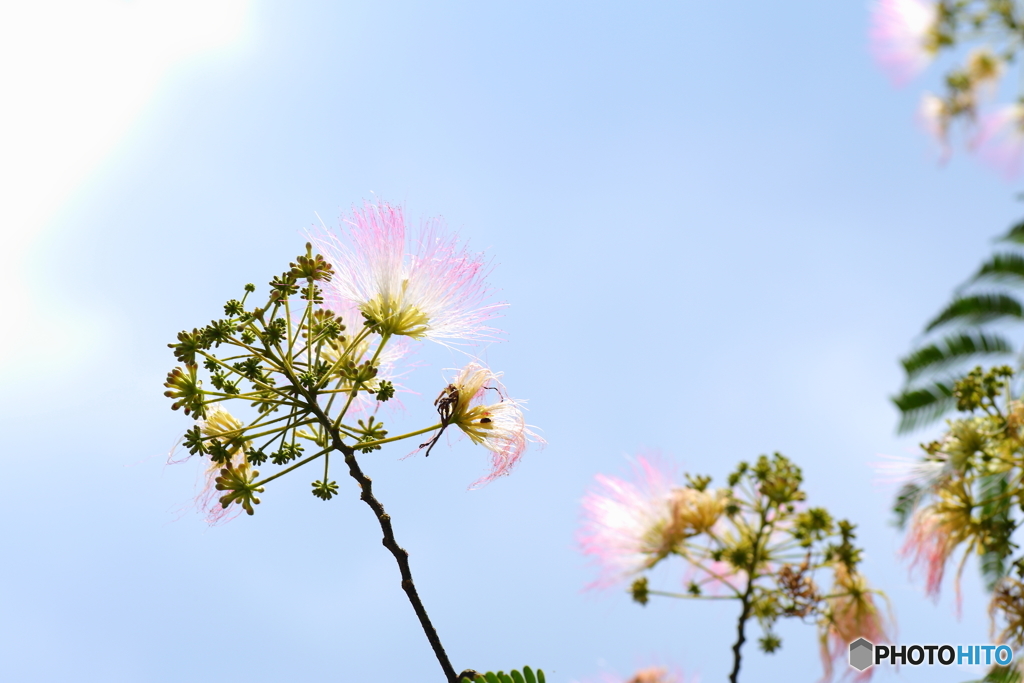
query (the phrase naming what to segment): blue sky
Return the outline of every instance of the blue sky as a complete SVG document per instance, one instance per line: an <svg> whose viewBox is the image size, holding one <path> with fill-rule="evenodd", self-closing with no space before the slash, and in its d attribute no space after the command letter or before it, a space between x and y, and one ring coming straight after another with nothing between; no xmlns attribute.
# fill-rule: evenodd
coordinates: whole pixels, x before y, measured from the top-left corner
<svg viewBox="0 0 1024 683"><path fill-rule="evenodd" d="M0 679L16 681L127 681L438 680L440 673L399 587L397 572L353 486L328 504L311 497L304 478L284 478L266 493L256 516L211 529L187 510L201 465L166 465L167 453L190 423L161 395L175 333L209 321L245 282L265 282L302 251L306 229L374 196L405 205L410 218L439 216L497 264L490 280L510 306L500 323L508 339L482 351L545 434L547 449L528 453L515 474L473 493L465 488L486 469L486 453L464 441L406 461L401 446L364 458L410 558L420 590L457 668L543 667L552 681L584 681L664 662L711 682L727 674L737 606L656 601L641 609L622 594L582 592L596 574L574 547L580 500L596 473L624 473L629 453L653 447L720 481L737 461L780 450L803 467L810 499L859 524L869 579L892 598L903 643L987 642L986 602L972 561L966 574L963 618L955 619L949 583L935 606L896 557L901 537L888 523L889 492L871 481L879 454L910 455L925 433L897 439L890 401L902 378L896 359L1021 211L1013 187L960 151L943 167L913 119L918 98L941 71L895 91L868 58L866 4L792 3L383 2L178 3L174 13L146 14L147 3L87 3L46 14L7 9L8 59L2 75L17 105L4 112L5 255L0 259L10 299L3 343L3 466L0 495L5 540L0 583ZM815 628L784 623L782 652L765 657L748 644L742 681L818 680ZM400 424L428 421L443 369L463 361L444 349L423 347ZM971 672L907 670L903 679L965 681Z"/></svg>

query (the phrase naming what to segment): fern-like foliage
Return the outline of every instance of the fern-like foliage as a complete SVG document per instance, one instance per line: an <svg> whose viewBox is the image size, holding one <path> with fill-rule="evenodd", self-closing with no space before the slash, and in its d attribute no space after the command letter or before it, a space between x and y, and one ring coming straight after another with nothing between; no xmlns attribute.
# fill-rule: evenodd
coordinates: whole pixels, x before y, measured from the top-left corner
<svg viewBox="0 0 1024 683"><path fill-rule="evenodd" d="M927 325L925 331L928 332L952 322L964 323L968 325L977 325L994 320L1007 317L1019 319L1024 318L1024 307L1015 297L1002 293L983 293L954 299L940 314Z"/></svg>
<svg viewBox="0 0 1024 683"><path fill-rule="evenodd" d="M976 281L985 280L1019 282L1024 282L1024 256L1016 253L1002 253L994 255L988 262L983 264L972 280Z"/></svg>
<svg viewBox="0 0 1024 683"><path fill-rule="evenodd" d="M977 502L981 508L981 518L988 529L990 543L986 544L980 563L980 569L986 588L989 592L993 591L996 585L1007 573L1006 560L1012 553L1014 546L1010 537L1016 526L1011 518L1010 509L1011 499L1008 493L1009 486L1005 473L986 475L980 478L979 494Z"/></svg>
<svg viewBox="0 0 1024 683"><path fill-rule="evenodd" d="M1013 226L1009 231L1001 240L1004 241L1024 245L1024 221L1021 221Z"/></svg>
<svg viewBox="0 0 1024 683"><path fill-rule="evenodd" d="M538 669L535 673L529 666L524 666L522 671L516 670L512 670L507 675L504 671L492 672L488 672L484 674L477 674L471 679L463 675L459 683L546 683L545 675L542 670Z"/></svg>
<svg viewBox="0 0 1024 683"><path fill-rule="evenodd" d="M898 432L906 433L939 419L955 407L956 402L952 395L952 386L972 367L1002 361L1018 347L1019 342L1006 334L1024 321L1024 220L1012 227L1000 240L1005 246L992 256L957 290L953 298L925 327L922 342L901 360L905 375L905 382L900 392L891 399L901 414Z"/></svg>
<svg viewBox="0 0 1024 683"><path fill-rule="evenodd" d="M912 381L923 374L945 369L967 358L975 358L984 354L1003 354L1012 352L1013 348L1011 344L1004 336L979 332L972 334L962 332L943 338L940 342L929 344L916 350L901 360L908 380Z"/></svg>
<svg viewBox="0 0 1024 683"><path fill-rule="evenodd" d="M891 398L901 413L901 421L899 427L901 433L907 432L934 421L938 419L955 407L956 402L952 392L953 380L931 382L929 386L905 389L902 393Z"/></svg>

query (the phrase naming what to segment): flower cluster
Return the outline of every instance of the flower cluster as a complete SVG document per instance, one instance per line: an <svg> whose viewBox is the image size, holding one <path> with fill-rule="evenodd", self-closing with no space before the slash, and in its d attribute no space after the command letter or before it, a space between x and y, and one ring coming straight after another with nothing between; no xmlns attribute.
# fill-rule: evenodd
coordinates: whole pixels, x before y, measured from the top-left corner
<svg viewBox="0 0 1024 683"><path fill-rule="evenodd" d="M356 209L338 234L323 231L314 238L322 253L314 253L312 243L282 274L271 279L266 302L253 306L248 300L257 287L247 284L241 300L232 299L224 305L225 317L200 328L181 332L170 346L180 364L168 374L165 394L197 422L182 439L190 454L209 458L205 487L196 500L212 523L225 519L233 502L251 515L267 482L319 459L324 466L323 477L311 483L313 496L330 501L339 488L330 478L330 454L343 456L351 474L360 478L354 455L379 450L383 444L435 432L434 442L452 424L491 453L491 472L473 484L474 488L511 472L530 442L541 442L523 419L523 401L511 399L499 381L501 374L470 361L442 393L447 399L435 403L441 422L402 435L390 435L376 416L377 408L395 396L399 365L417 339L445 344L474 342L493 337L497 331L485 325L502 304L486 304L485 263L444 232L441 222L431 221L410 240L401 209L384 203ZM246 420L224 408L230 402L251 416ZM279 470L261 478L257 468L276 466Z"/></svg>
<svg viewBox="0 0 1024 683"><path fill-rule="evenodd" d="M951 129L954 121L963 121L975 127L968 146L1007 177L1012 178L1019 173L1024 150L1024 100L982 112L984 102L996 94L999 82L1021 48L1021 27L1024 23L1024 14L1019 4L1002 0L875 0L870 34L872 54L896 84L903 85L919 73L944 50L952 50L982 35L989 41L970 50L961 64L946 73L944 94L924 93L919 114L923 125L941 145L943 158L948 157Z"/></svg>
<svg viewBox="0 0 1024 683"><path fill-rule="evenodd" d="M880 643L887 628L874 598L882 594L869 588L858 567L861 551L853 544L854 526L845 520L836 522L824 508L807 508L800 469L785 457L777 453L772 457L762 456L753 464L741 463L728 479L727 487L712 489L710 477L687 475L681 483L671 468L650 457L636 457L631 479L598 474L595 486L583 499L584 522L578 538L582 550L599 564L602 573L593 586L605 587L623 580L632 580L630 592L634 600L645 605L653 595L687 599L734 599L741 604L740 639L734 647L736 676L746 620L754 618L762 625L761 649L770 653L782 646L773 626L780 618L812 619L818 624L826 673L831 676L832 662L845 656L847 644L861 636ZM651 589L647 572L669 557L679 557L688 567L684 593ZM831 588L825 592L819 587L822 571L831 575Z"/></svg>
<svg viewBox="0 0 1024 683"><path fill-rule="evenodd" d="M505 303L484 304L489 291L484 282L488 268L480 255L471 253L459 245L456 236L445 235L443 223L437 219L426 222L410 250L402 208L390 205L367 203L343 221L343 230L337 233L324 231L313 236L314 244L337 269L327 298L334 303L356 305L373 329L386 337L396 335L447 343L488 340L495 337L498 331L485 325Z"/></svg>
<svg viewBox="0 0 1024 683"><path fill-rule="evenodd" d="M924 452L920 462L907 468L894 508L899 523L908 527L902 552L913 570L923 570L926 594L938 598L946 570L951 563L957 566L954 584L959 608L959 584L968 556L980 555L982 575L993 595L990 607L993 623L1005 622L1000 641L1024 644L1024 603L1021 599L1020 580L1024 578L1024 558L1012 537L1023 522L1019 512L1024 504L1024 403L1009 392L1014 372L1004 365L984 372L978 367L956 383L952 392L962 417L948 421L945 433L938 439L922 446Z"/></svg>

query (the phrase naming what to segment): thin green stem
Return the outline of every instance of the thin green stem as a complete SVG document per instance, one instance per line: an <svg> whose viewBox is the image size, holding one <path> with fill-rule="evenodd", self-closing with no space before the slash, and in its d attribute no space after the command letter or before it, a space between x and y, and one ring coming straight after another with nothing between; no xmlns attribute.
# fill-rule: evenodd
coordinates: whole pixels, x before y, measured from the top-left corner
<svg viewBox="0 0 1024 683"><path fill-rule="evenodd" d="M327 447L317 453L297 462L293 465L253 484L254 487L261 486L302 466L309 463L330 451L333 447Z"/></svg>
<svg viewBox="0 0 1024 683"><path fill-rule="evenodd" d="M354 382L351 393L344 406L334 423L335 428L339 427L352 402L362 387L363 382ZM369 367L376 367L376 363L384 347L392 335L386 333L382 335L381 339L373 356L369 362Z"/></svg>
<svg viewBox="0 0 1024 683"><path fill-rule="evenodd" d="M682 594L656 590L648 590L647 593L651 595L657 595L676 598L685 599L710 600L736 600L741 599L741 596L720 596L704 595Z"/></svg>
<svg viewBox="0 0 1024 683"><path fill-rule="evenodd" d="M358 444L358 448L362 449L363 448L372 447L408 438L429 432L441 428L442 424L438 423L429 427L411 432L402 435L369 442L362 442Z"/></svg>

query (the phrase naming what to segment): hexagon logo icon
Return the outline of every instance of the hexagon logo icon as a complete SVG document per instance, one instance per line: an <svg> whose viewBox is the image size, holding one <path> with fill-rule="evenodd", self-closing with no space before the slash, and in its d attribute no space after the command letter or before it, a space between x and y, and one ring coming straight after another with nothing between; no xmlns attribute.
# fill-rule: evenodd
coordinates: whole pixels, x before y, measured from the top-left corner
<svg viewBox="0 0 1024 683"><path fill-rule="evenodd" d="M873 665L873 644L862 637L850 644L849 662L851 666L859 671L863 671Z"/></svg>

